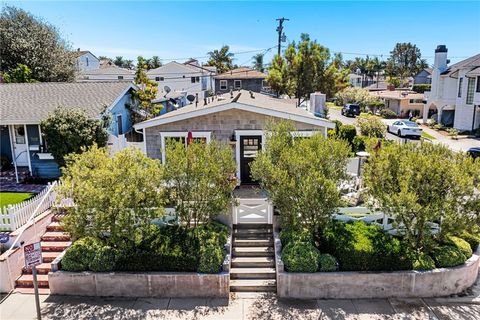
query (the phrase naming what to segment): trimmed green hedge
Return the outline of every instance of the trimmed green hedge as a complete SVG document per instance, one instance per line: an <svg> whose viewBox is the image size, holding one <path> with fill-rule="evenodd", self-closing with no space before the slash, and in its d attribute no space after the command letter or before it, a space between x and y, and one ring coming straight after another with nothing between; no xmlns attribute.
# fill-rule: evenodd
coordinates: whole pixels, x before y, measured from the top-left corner
<svg viewBox="0 0 480 320"><path fill-rule="evenodd" d="M435 268L435 262L432 257L426 254L421 254L414 258L412 262L412 266L413 270L417 270L422 271L427 270L431 270Z"/></svg>
<svg viewBox="0 0 480 320"><path fill-rule="evenodd" d="M386 119L393 119L398 118L398 116L393 110L386 108L384 109L383 109L379 112L381 117L385 118Z"/></svg>
<svg viewBox="0 0 480 320"><path fill-rule="evenodd" d="M357 134L356 131L356 127L353 125L342 125L339 129L337 135L339 139L342 139L346 141L352 146L353 141Z"/></svg>
<svg viewBox="0 0 480 320"><path fill-rule="evenodd" d="M337 258L342 271L375 271L408 270L412 268L412 263L408 256L404 247L398 239L393 237L374 224L367 224L361 221L349 222L334 221L329 228L323 231L321 242L320 251L332 254Z"/></svg>
<svg viewBox="0 0 480 320"><path fill-rule="evenodd" d="M336 258L333 256L329 254L321 254L319 258L319 271L322 272L332 272L337 270L338 263Z"/></svg>
<svg viewBox="0 0 480 320"><path fill-rule="evenodd" d="M480 244L480 235L472 233L464 232L463 232L459 235L458 236L468 242L472 250L472 251L476 251Z"/></svg>
<svg viewBox="0 0 480 320"><path fill-rule="evenodd" d="M450 245L455 247L461 251L467 259L471 257L473 253L472 249L469 243L463 239L455 236L448 236L445 242L446 245Z"/></svg>
<svg viewBox="0 0 480 320"><path fill-rule="evenodd" d="M76 272L89 270L89 265L95 257L97 251L101 249L101 245L99 240L90 237L86 237L75 242L66 252L64 256L61 261L61 266L63 270Z"/></svg>
<svg viewBox="0 0 480 320"><path fill-rule="evenodd" d="M440 268L447 267L452 267L457 266L463 264L466 260L465 255L457 248L453 246L442 246L435 249L433 253L433 257L435 261L436 267Z"/></svg>
<svg viewBox="0 0 480 320"><path fill-rule="evenodd" d="M320 257L320 252L313 244L304 242L293 241L288 244L282 251L282 259L285 265L287 271L292 272L305 272L312 273L317 271Z"/></svg>
<svg viewBox="0 0 480 320"><path fill-rule="evenodd" d="M295 228L288 227L282 229L279 235L282 245L282 247L286 247L289 243L293 241L298 242L304 242L313 243L313 237L310 232L307 231L309 230L299 230Z"/></svg>

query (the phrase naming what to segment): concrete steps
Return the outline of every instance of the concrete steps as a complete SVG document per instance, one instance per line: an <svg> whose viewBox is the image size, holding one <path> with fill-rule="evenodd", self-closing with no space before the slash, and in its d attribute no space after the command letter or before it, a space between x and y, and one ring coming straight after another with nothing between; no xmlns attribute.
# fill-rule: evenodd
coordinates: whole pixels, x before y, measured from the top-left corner
<svg viewBox="0 0 480 320"><path fill-rule="evenodd" d="M256 224L242 224L234 226L233 231L232 256L230 275L230 292L252 293L267 292L276 292L276 280L275 259L272 232L272 226L264 224L254 225Z"/></svg>
<svg viewBox="0 0 480 320"><path fill-rule="evenodd" d="M33 288L33 275L29 274L22 274L16 281L17 288L18 287L29 288ZM44 274L37 274L37 279L39 288L48 288L49 284L48 283L48 275Z"/></svg>
<svg viewBox="0 0 480 320"><path fill-rule="evenodd" d="M41 264L36 266L37 272L37 274L40 274L45 275L49 273L51 269L51 263L45 262ZM32 268L25 268L24 266L23 270L22 268L23 274L32 274Z"/></svg>
<svg viewBox="0 0 480 320"><path fill-rule="evenodd" d="M71 242L69 241L43 241L41 242L42 252L61 252L71 245Z"/></svg>
<svg viewBox="0 0 480 320"><path fill-rule="evenodd" d="M47 231L50 232L60 232L64 231L64 227L62 226L61 226L60 222L56 221L52 222L47 226Z"/></svg>
<svg viewBox="0 0 480 320"><path fill-rule="evenodd" d="M47 231L41 238L42 241L67 241L67 243L70 239L70 235L68 233L60 231Z"/></svg>
<svg viewBox="0 0 480 320"><path fill-rule="evenodd" d="M49 263L53 261L56 257L60 255L61 252L42 252L42 258L44 263Z"/></svg>

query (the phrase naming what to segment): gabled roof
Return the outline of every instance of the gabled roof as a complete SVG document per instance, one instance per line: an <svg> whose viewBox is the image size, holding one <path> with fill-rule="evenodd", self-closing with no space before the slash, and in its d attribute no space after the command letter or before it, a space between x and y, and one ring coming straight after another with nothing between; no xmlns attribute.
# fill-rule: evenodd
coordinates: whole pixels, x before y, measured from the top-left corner
<svg viewBox="0 0 480 320"><path fill-rule="evenodd" d="M134 71L129 69L121 68L115 65L112 65L108 66L102 67L98 69L86 70L82 72L82 75L134 75L135 73Z"/></svg>
<svg viewBox="0 0 480 320"><path fill-rule="evenodd" d="M85 82L63 83L59 82L41 83L26 83L4 84L0 85L0 120L2 124L36 124L45 118L59 106L70 108L79 108L85 110L89 116L98 117L105 108L109 108L116 104L130 89L135 87L131 82L125 81L117 81L115 82Z"/></svg>
<svg viewBox="0 0 480 320"><path fill-rule="evenodd" d="M233 109L237 109L284 119L289 119L300 122L331 128L335 127L334 123L322 118L317 117L302 108L297 108L294 103L280 99L257 93L252 95L247 91L241 90L233 93L233 98L228 94L220 95L211 102L204 105L204 101L199 101L197 107L194 103L163 115L140 123L136 124L134 128L141 129L174 122L209 114Z"/></svg>
<svg viewBox="0 0 480 320"><path fill-rule="evenodd" d="M253 69L245 67L241 67L239 68L233 69L229 71L216 76L215 75L215 79L264 79L268 76L267 75L263 73Z"/></svg>
<svg viewBox="0 0 480 320"><path fill-rule="evenodd" d="M78 50L76 51L73 52L73 53L76 59L77 58L78 58L88 53L89 53L93 56L98 60L99 60L94 54L87 50L81 50L83 51Z"/></svg>
<svg viewBox="0 0 480 320"><path fill-rule="evenodd" d="M473 56L454 64L449 67L445 71L440 74L443 75L451 75L461 69L466 69L470 68L472 69L478 67L480 67L480 54L478 54Z"/></svg>

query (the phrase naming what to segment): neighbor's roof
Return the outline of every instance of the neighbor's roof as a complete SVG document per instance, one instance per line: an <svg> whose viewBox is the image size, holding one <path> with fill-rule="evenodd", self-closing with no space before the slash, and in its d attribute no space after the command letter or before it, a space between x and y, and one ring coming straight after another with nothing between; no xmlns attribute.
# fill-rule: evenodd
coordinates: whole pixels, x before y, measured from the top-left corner
<svg viewBox="0 0 480 320"><path fill-rule="evenodd" d="M263 73L256 70L245 67L240 67L242 68L233 69L229 71L216 76L215 75L215 79L264 79L268 76L267 75Z"/></svg>
<svg viewBox="0 0 480 320"><path fill-rule="evenodd" d="M98 69L88 70L82 72L82 75L133 75L136 73L132 70L123 68L113 65L111 65L109 66L102 67Z"/></svg>
<svg viewBox="0 0 480 320"><path fill-rule="evenodd" d="M370 94L382 98L401 100L408 99L422 99L424 98L424 94L420 93L405 91L401 91L397 90L393 91L389 90L386 90L382 91L378 91L370 92Z"/></svg>
<svg viewBox="0 0 480 320"><path fill-rule="evenodd" d="M480 67L480 54L478 54L473 56L454 64L449 67L448 68L448 69L444 71L441 75L451 75L461 69L470 68L474 69L472 68Z"/></svg>
<svg viewBox="0 0 480 320"><path fill-rule="evenodd" d="M60 106L71 108L80 108L86 111L89 116L96 117L103 111L105 107L110 107L127 92L130 88L134 88L133 83L126 81L117 81L115 82L84 82L64 83L60 82L40 83L26 83L4 84L0 84L0 120L2 124L35 124L46 118L50 113Z"/></svg>
<svg viewBox="0 0 480 320"><path fill-rule="evenodd" d="M331 128L335 127L333 123L325 119L317 117L304 109L296 107L294 103L290 100L286 101L255 92L252 97L248 91L243 90L233 92L233 99L229 94L219 95L215 98L206 98L214 100L205 104L204 100L200 100L197 107L194 103L163 115L140 123L134 126L139 129L170 123L213 113L232 109L236 109L263 114L274 117L282 118Z"/></svg>
<svg viewBox="0 0 480 320"><path fill-rule="evenodd" d="M81 56L90 52L90 51L85 50L81 51L77 50L78 51L74 51L74 56L77 58Z"/></svg>

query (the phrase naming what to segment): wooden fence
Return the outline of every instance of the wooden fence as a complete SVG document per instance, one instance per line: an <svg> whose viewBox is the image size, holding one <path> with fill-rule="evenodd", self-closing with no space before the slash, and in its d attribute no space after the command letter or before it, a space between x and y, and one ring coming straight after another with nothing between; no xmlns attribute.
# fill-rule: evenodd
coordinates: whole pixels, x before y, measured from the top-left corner
<svg viewBox="0 0 480 320"><path fill-rule="evenodd" d="M55 200L56 194L53 189L57 185L56 181L48 184L46 188L32 198L30 199L14 205L9 205L6 207L0 208L0 231L13 231L24 225L35 211L35 216L39 215L51 207Z"/></svg>

